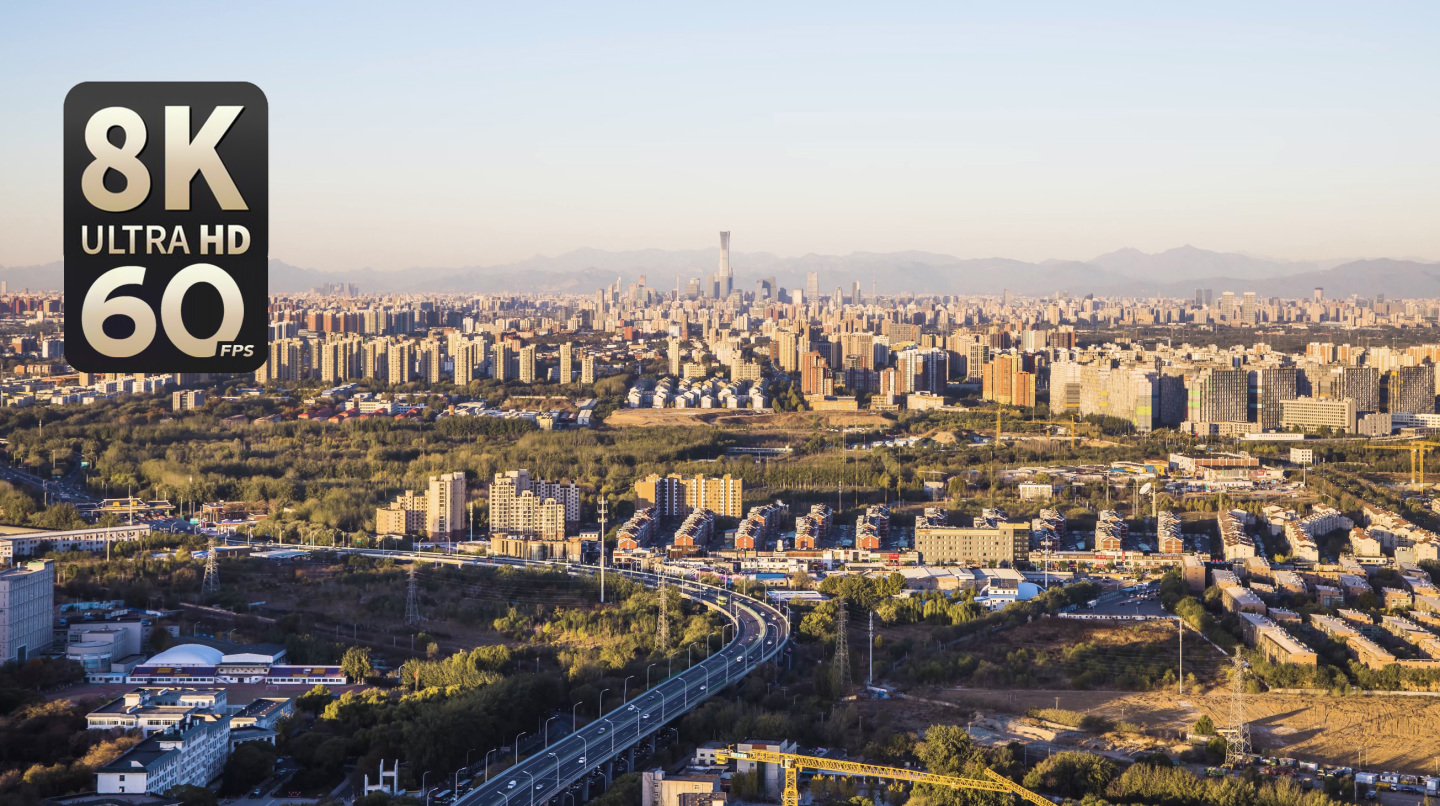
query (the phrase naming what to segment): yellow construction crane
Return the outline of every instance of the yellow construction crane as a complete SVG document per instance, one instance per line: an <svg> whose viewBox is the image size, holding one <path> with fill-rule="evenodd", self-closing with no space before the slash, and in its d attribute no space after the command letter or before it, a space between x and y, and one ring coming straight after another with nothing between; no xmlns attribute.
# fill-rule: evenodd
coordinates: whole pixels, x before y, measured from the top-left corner
<svg viewBox="0 0 1440 806"><path fill-rule="evenodd" d="M804 769L911 782L955 788L1014 794L1037 806L1054 806L1051 801L1009 780L987 768L985 779L940 775L909 769L883 766L765 750L752 750L738 751L732 747L716 753L716 759L722 763L731 760L779 764L784 769L785 785L781 806L799 806L798 771Z"/></svg>
<svg viewBox="0 0 1440 806"><path fill-rule="evenodd" d="M1425 483L1425 455L1428 447L1440 447L1440 443L1432 442L1416 442L1402 445L1369 445L1373 449L1387 450L1408 451L1410 455L1410 484L1415 485L1417 481L1417 463L1418 465L1418 484L1423 487Z"/></svg>
<svg viewBox="0 0 1440 806"><path fill-rule="evenodd" d="M1038 424L1050 426L1064 427L1068 428L1068 437L1070 445L1073 448L1076 444L1078 433L1078 426L1079 422L1076 417L1072 416L1068 422L1064 421L1032 421Z"/></svg>

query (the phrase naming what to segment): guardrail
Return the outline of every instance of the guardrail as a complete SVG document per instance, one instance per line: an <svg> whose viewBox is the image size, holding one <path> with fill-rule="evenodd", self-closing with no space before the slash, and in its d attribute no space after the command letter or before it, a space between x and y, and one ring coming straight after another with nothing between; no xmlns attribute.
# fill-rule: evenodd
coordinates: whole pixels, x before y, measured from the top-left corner
<svg viewBox="0 0 1440 806"><path fill-rule="evenodd" d="M511 806L510 797L520 792L513 776L525 775L530 804L539 804L558 796L579 781L585 781L599 768L660 731L664 726L700 705L710 697L781 654L789 641L790 627L787 613L775 606L724 587L706 584L699 581L639 571L607 567L606 571L654 588L662 584L673 584L681 595L723 614L732 622L734 637L718 651L698 663L664 679L632 698L544 748L544 757L535 752L507 770L508 785L498 778L488 780L455 801L457 805ZM459 565L561 568L570 573L600 574L598 566L503 557L474 556L334 547L295 547L302 551L322 551ZM598 746L593 753L584 734L601 722L609 723L610 748ZM641 711L632 704L658 691L661 698L661 718L650 721L648 709ZM752 619L760 631L755 636L742 632L744 613ZM576 768L562 774L562 759ZM664 693L677 681L681 684L678 692ZM542 775L539 785L527 765ZM631 734L623 742L616 742L621 732ZM518 799L513 806L527 806ZM545 758L555 758L553 767ZM544 782L553 774L553 784Z"/></svg>

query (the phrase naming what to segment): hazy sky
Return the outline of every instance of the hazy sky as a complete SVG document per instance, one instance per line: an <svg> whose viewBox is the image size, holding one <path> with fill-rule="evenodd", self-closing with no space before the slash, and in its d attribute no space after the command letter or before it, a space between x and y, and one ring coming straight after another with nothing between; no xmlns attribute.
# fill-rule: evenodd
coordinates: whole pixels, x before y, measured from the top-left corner
<svg viewBox="0 0 1440 806"><path fill-rule="evenodd" d="M271 109L271 253L289 263L323 269L491 264L585 246L607 249L712 247L718 229L732 229L734 250L790 254L917 249L969 257L1084 258L1127 245L1154 252L1183 244L1288 258L1440 255L1440 3L1359 3L1168 3L952 3L751 3L584 4L8 3L0 8L0 265L36 264L61 257L61 110L67 89L83 80L250 80L267 92Z"/></svg>

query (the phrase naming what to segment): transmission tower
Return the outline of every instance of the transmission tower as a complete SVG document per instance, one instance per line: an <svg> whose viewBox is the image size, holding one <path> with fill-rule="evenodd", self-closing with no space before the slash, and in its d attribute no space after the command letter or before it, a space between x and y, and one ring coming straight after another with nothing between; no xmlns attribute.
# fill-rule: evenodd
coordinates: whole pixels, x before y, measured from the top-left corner
<svg viewBox="0 0 1440 806"><path fill-rule="evenodd" d="M409 566L408 573L409 577L407 591L405 620L406 624L417 624L424 620L420 613L418 597L417 565L413 563Z"/></svg>
<svg viewBox="0 0 1440 806"><path fill-rule="evenodd" d="M670 644L670 636L668 612L668 585L662 584L659 588L659 608L656 643L658 650L663 653L668 651Z"/></svg>
<svg viewBox="0 0 1440 806"><path fill-rule="evenodd" d="M217 593L219 588L217 541L212 537L209 541L204 575L201 588L202 595Z"/></svg>
<svg viewBox="0 0 1440 806"><path fill-rule="evenodd" d="M850 664L848 650L848 602L841 597L836 623L837 633L833 675L838 695L843 694L850 688L851 682Z"/></svg>
<svg viewBox="0 0 1440 806"><path fill-rule="evenodd" d="M1244 704L1245 672L1248 666L1236 653L1232 675L1232 695L1229 726L1227 732L1226 757L1225 764L1233 769L1246 765L1251 750L1249 729L1244 717Z"/></svg>

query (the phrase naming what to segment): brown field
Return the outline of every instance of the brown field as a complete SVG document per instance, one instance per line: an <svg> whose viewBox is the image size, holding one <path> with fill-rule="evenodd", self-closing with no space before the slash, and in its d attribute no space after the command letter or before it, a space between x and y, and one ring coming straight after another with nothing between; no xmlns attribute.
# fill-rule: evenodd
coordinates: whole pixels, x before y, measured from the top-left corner
<svg viewBox="0 0 1440 806"><path fill-rule="evenodd" d="M1357 748L1364 748L1366 769L1433 774L1440 752L1440 697L1383 695L1336 697L1319 694L1310 695L1265 693L1245 696L1245 719L1250 723L1254 747L1264 754L1350 766L1357 765ZM1204 712L1220 727L1228 724L1232 695L1222 688L1202 693L1150 692L1146 693L1057 690L1025 690L1021 691L930 689L916 692L916 696L957 704L951 715L957 722L971 712L1021 714L1030 708L1059 707L1139 724L1155 738L1169 745ZM942 718L947 709L894 701L873 705L892 712L908 729L917 730Z"/></svg>
<svg viewBox="0 0 1440 806"><path fill-rule="evenodd" d="M715 409L619 409L605 419L605 425L618 428L686 425L691 426L713 425L783 430L804 430L816 427L882 427L894 421L879 412L860 411L856 412L801 412L755 413L745 410Z"/></svg>

